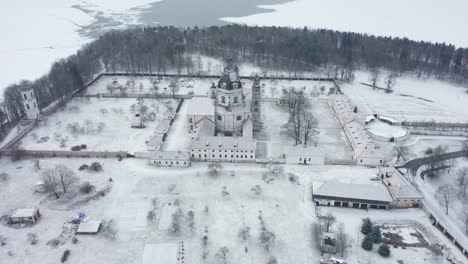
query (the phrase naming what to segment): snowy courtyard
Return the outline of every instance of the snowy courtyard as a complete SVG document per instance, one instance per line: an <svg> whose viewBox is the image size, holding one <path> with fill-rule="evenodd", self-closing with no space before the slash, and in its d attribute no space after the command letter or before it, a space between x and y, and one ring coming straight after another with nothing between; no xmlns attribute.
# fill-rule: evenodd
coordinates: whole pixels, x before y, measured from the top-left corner
<svg viewBox="0 0 468 264"><path fill-rule="evenodd" d="M146 142L152 135L159 122L163 117L164 112L169 108L174 109L177 104L175 100L142 99L141 106L137 99L89 98L76 98L55 113L44 118L39 125L20 141L20 148L31 150L69 150L74 146L85 144L88 151L127 151L131 153L138 151L146 151ZM144 108L145 128L131 128L132 118Z"/></svg>

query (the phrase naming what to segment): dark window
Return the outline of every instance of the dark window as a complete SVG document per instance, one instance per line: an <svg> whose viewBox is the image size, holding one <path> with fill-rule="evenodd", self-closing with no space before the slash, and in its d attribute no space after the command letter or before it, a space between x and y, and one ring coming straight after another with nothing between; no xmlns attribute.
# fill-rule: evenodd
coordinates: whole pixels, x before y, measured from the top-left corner
<svg viewBox="0 0 468 264"><path fill-rule="evenodd" d="M29 110L30 108L29 104L26 104L27 109Z"/></svg>
<svg viewBox="0 0 468 264"><path fill-rule="evenodd" d="M221 101L222 103L226 103L226 99L225 96L221 96Z"/></svg>
<svg viewBox="0 0 468 264"><path fill-rule="evenodd" d="M239 121L240 120L242 120L242 116L238 115L240 116L238 116L235 118Z"/></svg>
<svg viewBox="0 0 468 264"><path fill-rule="evenodd" d="M27 99L27 95L25 93L24 95L23 93L24 99Z"/></svg>
<svg viewBox="0 0 468 264"><path fill-rule="evenodd" d="M238 97L236 97L238 96L234 97L234 104L238 103Z"/></svg>
<svg viewBox="0 0 468 264"><path fill-rule="evenodd" d="M222 116L220 115L218 115L217 118L218 120L222 120Z"/></svg>

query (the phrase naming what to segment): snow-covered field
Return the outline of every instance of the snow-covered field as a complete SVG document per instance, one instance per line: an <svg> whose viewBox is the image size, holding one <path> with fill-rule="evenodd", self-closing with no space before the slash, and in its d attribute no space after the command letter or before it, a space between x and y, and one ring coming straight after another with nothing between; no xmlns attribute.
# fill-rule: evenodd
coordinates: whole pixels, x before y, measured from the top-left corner
<svg viewBox="0 0 468 264"><path fill-rule="evenodd" d="M442 2L435 0L415 0L410 2L403 0L387 2L368 0L353 0L349 1L331 0L326 1L312 0L298 0L276 5L264 5L260 7L276 10L272 12L256 14L244 17L225 17L225 21L245 24L255 26L281 26L301 28L323 28L335 30L357 32L383 36L406 37L417 41L422 40L443 43L451 43L461 47L468 47L468 38L463 34L464 29L463 25L468 23L464 10L468 7L466 3L458 0L450 0ZM435 14L444 18L444 21L433 19Z"/></svg>
<svg viewBox="0 0 468 264"><path fill-rule="evenodd" d="M432 79L418 79L414 77L404 76L397 78L397 82L393 93L388 94L381 90L375 90L370 87L360 84L360 82L369 83L369 74L361 71L356 73L356 80L350 84L343 83L341 86L343 92L350 97L353 103L357 105L359 110L366 115L377 114L387 116L395 119L399 121L427 121L450 122L463 122L468 120L468 109L466 105L468 101L468 95L465 88L448 83ZM384 87L383 83L379 83L378 86Z"/></svg>
<svg viewBox="0 0 468 264"><path fill-rule="evenodd" d="M10 175L9 180L0 184L1 216L16 207L38 206L43 214L37 226L15 229L0 224L0 234L6 238L6 245L0 247L0 256L9 263L29 263L41 258L41 263L57 263L64 249L71 249L69 263L88 263L92 262L109 263L141 263L143 252L146 244L184 242L186 263L199 263L204 249L208 252L207 263L213 262L220 247L226 247L230 250L229 259L232 263L265 263L270 256L275 256L280 263L316 263L321 258L311 233L312 224L317 221L310 191L311 186L319 186L321 182L334 180L351 183L373 183L369 180L378 170L361 167L333 166L285 166L286 172L298 174L299 180L295 184L283 176L267 184L262 179L262 174L266 170L258 165L240 164L223 164L224 168L218 177L207 175L206 163L199 163L190 168L177 170L151 167L143 160L97 160L104 165L104 172L92 173L76 170L80 165L92 161L80 159L44 159L40 161L42 169L36 170L31 159L13 163L7 158L1 158L0 163L2 170ZM79 203L83 194L73 195L70 201L59 200L32 192L34 184L38 181L43 170L57 164L68 166L76 172L81 182L88 181L99 189L111 185L111 191L104 196L90 201ZM115 240L110 240L102 235L78 236L78 244L72 244L70 239L61 238L63 244L53 249L45 243L60 234L64 222L79 212L84 212L89 218L97 220L114 220L118 231ZM368 216L374 220L394 222L398 220L416 222L435 232L424 213L420 210L384 211L369 210L341 209L333 209L338 221L345 222L347 230L354 238L362 218ZM180 235L171 235L159 224L167 217L168 207L180 208L183 213ZM260 214L267 228L277 236L275 244L270 252L265 251L259 242L260 222ZM404 259L406 263L432 263L428 262L410 262L412 258L424 257L427 252L405 250L406 254L394 252L395 259ZM245 242L238 237L239 230L246 226L250 227L250 239ZM348 250L347 263L357 263L356 256L357 245ZM27 233L36 233L39 240L35 246L27 242ZM194 212L194 229L189 228L186 216L189 210ZM156 222L147 221L145 214L154 208L156 215ZM262 191L260 195L254 194L250 189L258 184ZM207 235L207 246L202 246L202 238ZM381 260L375 253L373 259ZM362 262L362 250L358 255ZM323 213L328 208L320 208ZM107 181L111 176L112 182ZM448 241L441 239L444 244ZM156 207L153 200L157 200Z"/></svg>
<svg viewBox="0 0 468 264"><path fill-rule="evenodd" d="M216 83L217 85L217 79L205 79L197 78L193 79L187 78L163 78L159 81L158 78L144 77L103 76L86 90L85 94L93 95L103 93L110 93L111 91L115 94L125 93L130 94L164 94L168 95L175 94L180 94L185 95L191 93L198 95L205 96L209 95L211 84ZM176 86L171 87L171 83Z"/></svg>
<svg viewBox="0 0 468 264"><path fill-rule="evenodd" d="M43 121L22 139L19 147L31 150L70 150L71 147L83 144L87 144L87 150L96 151L128 151L132 153L136 151L146 151L146 142L152 135L168 106L174 109L176 105L176 101L172 100L166 100L144 99L142 104L147 107L147 112L148 117L154 112L153 121L150 118L145 124L145 128L139 129L131 128L131 122L138 109L138 101L134 99L92 98L75 98L67 104L65 108L49 116L45 117Z"/></svg>

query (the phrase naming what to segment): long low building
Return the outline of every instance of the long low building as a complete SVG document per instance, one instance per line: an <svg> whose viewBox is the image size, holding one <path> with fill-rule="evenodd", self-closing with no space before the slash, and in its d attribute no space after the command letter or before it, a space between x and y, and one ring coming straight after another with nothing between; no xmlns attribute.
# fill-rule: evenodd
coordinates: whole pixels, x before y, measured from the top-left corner
<svg viewBox="0 0 468 264"><path fill-rule="evenodd" d="M339 121L342 126L346 136L353 149L353 157L357 162L358 165L380 166L384 165L386 161L385 156L374 142L363 124L364 117L358 114L358 110L356 106L353 106L350 99L344 95L336 95L329 98L329 105L334 111Z"/></svg>
<svg viewBox="0 0 468 264"><path fill-rule="evenodd" d="M210 136L205 136L207 137L196 138L192 140L188 148L192 160L197 161L210 161L233 162L255 162L256 152L256 144L250 140L242 137L232 137Z"/></svg>
<svg viewBox="0 0 468 264"><path fill-rule="evenodd" d="M313 200L317 206L326 206L349 207L363 209L373 208L374 209L387 209L393 206L393 201L392 197L386 188L380 185L364 184L348 184L336 182L324 182L313 194Z"/></svg>

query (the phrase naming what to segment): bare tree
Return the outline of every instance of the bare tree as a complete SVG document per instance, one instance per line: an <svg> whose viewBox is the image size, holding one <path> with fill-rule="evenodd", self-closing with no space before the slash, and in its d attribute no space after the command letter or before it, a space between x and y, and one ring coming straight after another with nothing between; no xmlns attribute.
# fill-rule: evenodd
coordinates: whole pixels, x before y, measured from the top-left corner
<svg viewBox="0 0 468 264"><path fill-rule="evenodd" d="M301 129L302 139L303 139L302 144L307 145L309 139L315 134L314 132L318 125L318 120L314 117L312 113L307 111L302 111L301 115L302 115Z"/></svg>
<svg viewBox="0 0 468 264"><path fill-rule="evenodd" d="M214 176L218 176L220 172L223 168L221 163L214 161L216 162L212 162L207 165L208 170L210 174L210 175Z"/></svg>
<svg viewBox="0 0 468 264"><path fill-rule="evenodd" d="M452 186L448 185L441 185L437 190L437 191L435 195L439 202L443 205L445 209L445 212L448 216L449 211L449 207L453 198L454 198L454 193L455 193Z"/></svg>
<svg viewBox="0 0 468 264"><path fill-rule="evenodd" d="M390 73L386 78L385 82L386 86L386 92L389 93L393 92L393 88L396 84L396 74L394 73Z"/></svg>
<svg viewBox="0 0 468 264"><path fill-rule="evenodd" d="M401 144L396 144L393 148L393 149L397 156L397 161L395 162L399 162L400 158L404 158L402 159L407 160L407 157L409 153L409 149L408 146Z"/></svg>
<svg viewBox="0 0 468 264"><path fill-rule="evenodd" d="M465 234L468 235L468 206L466 205L465 204L463 211L463 219L465 226Z"/></svg>
<svg viewBox="0 0 468 264"><path fill-rule="evenodd" d="M338 226L338 230L336 234L337 248L338 252L340 253L341 257L344 257L344 254L347 248L352 246L353 241L352 240L348 234L346 234L344 223L340 222Z"/></svg>
<svg viewBox="0 0 468 264"><path fill-rule="evenodd" d="M327 212L323 217L322 215L322 221L323 219L326 228L326 232L329 232L330 227L336 222L336 217L331 212Z"/></svg>
<svg viewBox="0 0 468 264"><path fill-rule="evenodd" d="M60 198L61 193L60 190L60 181L54 169L47 169L42 173L42 177L44 184L44 189L48 192L49 192L53 193L56 198L56 199Z"/></svg>
<svg viewBox="0 0 468 264"><path fill-rule="evenodd" d="M217 259L219 264L225 264L229 263L229 261L228 259L230 255L230 251L229 248L225 247L223 247L219 249L215 256Z"/></svg>
<svg viewBox="0 0 468 264"><path fill-rule="evenodd" d="M378 82L380 79L380 69L377 67L372 67L370 70L370 74L369 79L374 89L376 89L376 86Z"/></svg>
<svg viewBox="0 0 468 264"><path fill-rule="evenodd" d="M456 159L448 159L445 163L445 164L447 167L447 173L450 174L452 168L456 165L457 161Z"/></svg>
<svg viewBox="0 0 468 264"><path fill-rule="evenodd" d="M74 172L74 171L63 165L57 165L55 168L58 178L59 178L63 193L67 193L68 190L72 187L77 184L79 180Z"/></svg>
<svg viewBox="0 0 468 264"><path fill-rule="evenodd" d="M457 176L456 181L461 193L462 193L463 197L466 197L466 191L468 184L468 167L466 167L459 169L456 174L458 175Z"/></svg>
<svg viewBox="0 0 468 264"><path fill-rule="evenodd" d="M447 148L442 146L438 146L435 148L429 148L424 151L424 155L426 158L428 162L427 164L429 168L430 172L427 176L434 177L438 175L433 171L437 168L441 167L445 165L445 160L441 159L441 155L446 153Z"/></svg>

